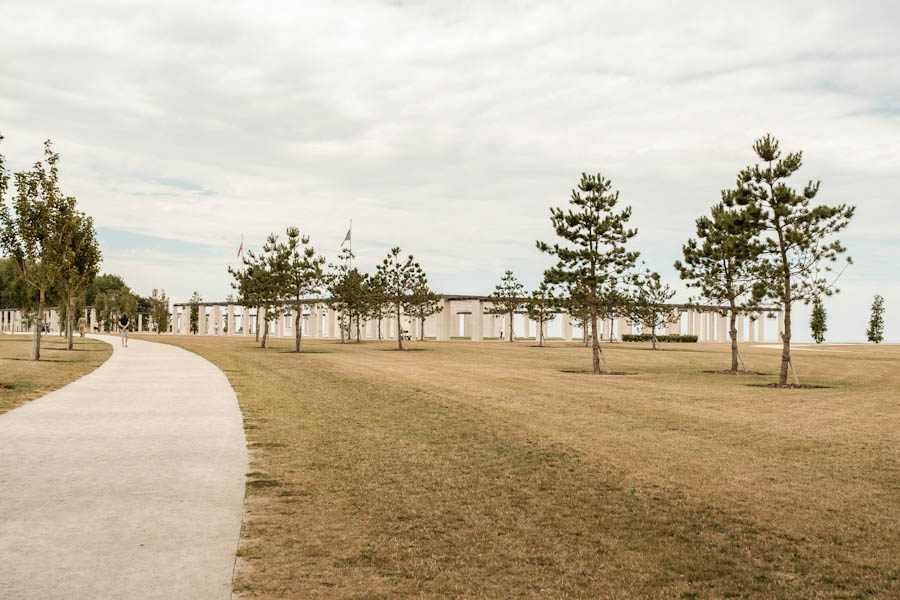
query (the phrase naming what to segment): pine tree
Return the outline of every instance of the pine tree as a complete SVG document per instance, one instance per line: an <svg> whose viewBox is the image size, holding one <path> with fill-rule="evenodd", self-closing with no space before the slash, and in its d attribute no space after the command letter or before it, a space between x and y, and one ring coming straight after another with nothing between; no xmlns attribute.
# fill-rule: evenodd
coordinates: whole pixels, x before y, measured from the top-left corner
<svg viewBox="0 0 900 600"><path fill-rule="evenodd" d="M696 220L697 239L690 238L683 247L684 262L676 261L674 266L688 286L699 289L700 297L691 301L698 303L729 304L729 328L731 343L731 372L738 370L738 353L736 319L738 312L754 309L756 305L751 292L755 281L754 267L763 247L757 238L761 225L761 210L757 204L729 208L723 201L731 201L734 192L726 190L722 192L723 202L713 205L710 217L704 216Z"/></svg>
<svg viewBox="0 0 900 600"><path fill-rule="evenodd" d="M558 299L555 297L553 289L547 282L542 282L538 288L532 292L525 305L528 317L536 322L538 330L538 337L539 346L543 347L544 343L544 332L545 324L553 320L556 316L556 312L558 308Z"/></svg>
<svg viewBox="0 0 900 600"><path fill-rule="evenodd" d="M810 328L813 338L816 343L821 343L825 340L824 335L827 330L826 317L826 312L824 307L820 298L816 297L813 302L810 321Z"/></svg>
<svg viewBox="0 0 900 600"><path fill-rule="evenodd" d="M503 314L508 315L509 321L508 342L515 342L514 331L514 317L515 313L525 302L524 293L525 287L516 278L511 270L506 270L500 281L495 287L494 293L490 298L494 311Z"/></svg>
<svg viewBox="0 0 900 600"><path fill-rule="evenodd" d="M780 303L784 312L783 350L778 384L786 386L789 366L793 371L790 350L792 331L792 309L795 302L809 303L821 295L830 295L839 291L825 276L846 248L837 240L828 241L830 237L845 228L854 214L854 207L842 204L834 206L810 204L819 191L819 182L809 181L801 192L797 192L784 182L802 166L802 152L789 153L782 158L778 141L768 134L755 142L753 149L762 163L742 170L737 178L737 189L726 196L726 206L757 204L761 211L761 240L764 246L755 270L757 279L753 294L756 300L770 299ZM799 381L794 370L795 383Z"/></svg>
<svg viewBox="0 0 900 600"><path fill-rule="evenodd" d="M153 288L151 295L151 313L158 334L168 330L169 320L169 299L164 290L160 290Z"/></svg>
<svg viewBox="0 0 900 600"><path fill-rule="evenodd" d="M328 290L331 297L330 310L336 310L340 315L341 344L352 340L351 328L356 324L357 342L361 341L359 324L361 316L366 311L370 301L367 296L368 276L352 266L352 260L354 256L350 250L345 248L341 251L339 262L331 267L331 273L328 279Z"/></svg>
<svg viewBox="0 0 900 600"><path fill-rule="evenodd" d="M642 332L650 332L653 350L657 350L657 340L656 329L677 320L679 315L678 309L671 307L666 304L676 293L667 284L663 284L658 273L652 272L636 279L633 295L630 300L625 306L629 320L642 326Z"/></svg>
<svg viewBox="0 0 900 600"><path fill-rule="evenodd" d="M277 246L274 257L274 269L279 275L284 287L279 290L284 305L292 305L294 314L295 352L302 353L302 338L303 298L318 292L324 284L325 276L323 269L326 259L316 253L313 247L309 245L309 237L302 235L298 227L288 227L286 231L286 242Z"/></svg>
<svg viewBox="0 0 900 600"><path fill-rule="evenodd" d="M884 316L885 309L884 304L884 299L880 294L875 294L871 308L871 314L869 324L867 331L867 340L871 342L878 343L883 342Z"/></svg>
<svg viewBox="0 0 900 600"><path fill-rule="evenodd" d="M400 258L401 251L399 247L393 247L381 264L377 268L377 273L385 283L388 297L398 325L397 330L398 350L406 350L401 324L401 314L409 314L412 305L411 298L421 270L420 266L414 261L414 257L410 254L405 261Z"/></svg>
<svg viewBox="0 0 900 600"><path fill-rule="evenodd" d="M588 309L592 340L593 373L600 374L600 361L602 357L607 373L611 372L600 347L597 325L598 319L611 318L622 312L621 300L625 297L621 292L621 287L640 254L626 249L626 244L638 231L625 228L631 214L630 206L616 212L619 192L611 193L612 183L600 174L594 175L583 174L578 188L572 191L569 211L551 207L551 222L558 237L564 241L562 245L537 242L537 248L558 258L557 264L545 272L545 279L550 283L563 285L569 290L578 289Z"/></svg>
<svg viewBox="0 0 900 600"><path fill-rule="evenodd" d="M410 315L418 320L420 325L419 331L420 341L424 341L424 337L425 321L427 317L442 311L443 307L440 303L441 296L433 291L429 288L427 278L424 271L420 271L416 276L410 299Z"/></svg>

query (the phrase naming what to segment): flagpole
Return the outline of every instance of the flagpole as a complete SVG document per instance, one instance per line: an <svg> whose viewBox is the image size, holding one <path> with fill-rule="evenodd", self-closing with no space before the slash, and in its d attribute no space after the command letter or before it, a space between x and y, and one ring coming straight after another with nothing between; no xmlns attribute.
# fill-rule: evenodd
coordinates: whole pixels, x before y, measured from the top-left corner
<svg viewBox="0 0 900 600"><path fill-rule="evenodd" d="M350 229L349 227L350 235L349 245L350 253L350 268L352 268L352 217L350 220Z"/></svg>

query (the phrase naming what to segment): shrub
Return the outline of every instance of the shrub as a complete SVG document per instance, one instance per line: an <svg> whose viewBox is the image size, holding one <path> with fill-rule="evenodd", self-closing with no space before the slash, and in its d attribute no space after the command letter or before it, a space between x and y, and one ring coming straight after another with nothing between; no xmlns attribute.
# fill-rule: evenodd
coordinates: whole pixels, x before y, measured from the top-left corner
<svg viewBox="0 0 900 600"><path fill-rule="evenodd" d="M699 340L697 335L657 335L656 337L658 342L689 343L695 343ZM621 336L623 342L648 342L652 341L652 334L624 334Z"/></svg>

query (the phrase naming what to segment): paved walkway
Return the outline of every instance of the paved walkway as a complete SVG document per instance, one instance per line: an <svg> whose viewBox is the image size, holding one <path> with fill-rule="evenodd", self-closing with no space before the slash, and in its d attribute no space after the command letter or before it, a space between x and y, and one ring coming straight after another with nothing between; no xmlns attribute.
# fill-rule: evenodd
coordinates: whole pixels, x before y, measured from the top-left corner
<svg viewBox="0 0 900 600"><path fill-rule="evenodd" d="M97 336L114 344L114 353L104 365L74 383L0 416L0 597L22 599L53 598L202 599L229 598L235 552L239 537L248 457L236 395L222 372L203 358L174 346L131 340L128 349L121 349L117 337Z"/></svg>

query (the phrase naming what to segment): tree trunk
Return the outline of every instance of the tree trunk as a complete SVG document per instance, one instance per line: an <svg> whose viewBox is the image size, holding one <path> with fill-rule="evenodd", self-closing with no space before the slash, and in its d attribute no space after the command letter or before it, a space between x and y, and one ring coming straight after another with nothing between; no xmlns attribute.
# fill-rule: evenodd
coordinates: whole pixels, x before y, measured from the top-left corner
<svg viewBox="0 0 900 600"><path fill-rule="evenodd" d="M74 310L74 300L69 302L67 309L66 321L67 333L67 350L73 350L73 330L74 322L73 324L74 316L73 312Z"/></svg>
<svg viewBox="0 0 900 600"><path fill-rule="evenodd" d="M398 335L397 339L398 343L398 350L402 351L404 350L402 337L403 333L401 321L401 317L400 308L398 304L395 314L397 321L398 326L397 327Z"/></svg>
<svg viewBox="0 0 900 600"><path fill-rule="evenodd" d="M509 331L508 334L509 334L508 341L513 343L514 339L514 311L510 311Z"/></svg>
<svg viewBox="0 0 900 600"><path fill-rule="evenodd" d="M377 322L377 328L378 340L382 342L382 320L380 317Z"/></svg>
<svg viewBox="0 0 900 600"><path fill-rule="evenodd" d="M420 317L420 336L419 340L423 342L425 338L424 333L425 317L423 316L424 317Z"/></svg>
<svg viewBox="0 0 900 600"><path fill-rule="evenodd" d="M657 350L657 337L655 331L655 326L652 330L651 334L652 344L652 350Z"/></svg>
<svg viewBox="0 0 900 600"><path fill-rule="evenodd" d="M255 340L257 343L260 342L260 333L259 329L260 321L261 307L257 305L257 312L255 324L256 326L255 336Z"/></svg>
<svg viewBox="0 0 900 600"><path fill-rule="evenodd" d="M41 288L39 296L39 304L37 316L35 322L35 328L33 336L30 360L35 361L40 361L40 355L41 329L42 328L44 315L46 296L45 289Z"/></svg>
<svg viewBox="0 0 900 600"><path fill-rule="evenodd" d="M302 352L302 307L298 306L296 310L295 323L295 350L298 354Z"/></svg>
<svg viewBox="0 0 900 600"><path fill-rule="evenodd" d="M356 316L356 341L357 343L361 343L360 319L360 315L358 313Z"/></svg>
<svg viewBox="0 0 900 600"><path fill-rule="evenodd" d="M538 336L539 334L539 347L543 347L544 343L543 322L543 320L538 320L537 324L539 331Z"/></svg>
<svg viewBox="0 0 900 600"><path fill-rule="evenodd" d="M593 304L590 309L590 322L592 346L592 358L593 374L600 374L600 353L599 340L597 334L597 308Z"/></svg>
<svg viewBox="0 0 900 600"><path fill-rule="evenodd" d="M735 372L738 370L738 353L735 304L733 298L730 301L730 313L729 332L731 339L731 370Z"/></svg>
<svg viewBox="0 0 900 600"><path fill-rule="evenodd" d="M776 230L778 235L782 265L783 289L784 329L782 336L783 347L782 352L782 362L779 375L779 385L786 385L787 381L788 369L791 364L790 346L791 332L791 287L790 268L787 258L787 251L785 246L784 235L781 228L780 222L776 221Z"/></svg>
<svg viewBox="0 0 900 600"><path fill-rule="evenodd" d="M263 321L263 333L261 345L262 348L268 348L268 341L269 329L268 314Z"/></svg>

